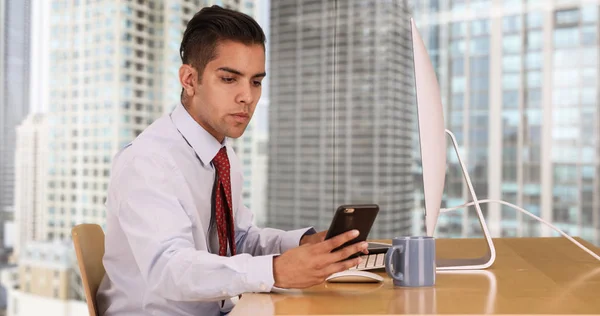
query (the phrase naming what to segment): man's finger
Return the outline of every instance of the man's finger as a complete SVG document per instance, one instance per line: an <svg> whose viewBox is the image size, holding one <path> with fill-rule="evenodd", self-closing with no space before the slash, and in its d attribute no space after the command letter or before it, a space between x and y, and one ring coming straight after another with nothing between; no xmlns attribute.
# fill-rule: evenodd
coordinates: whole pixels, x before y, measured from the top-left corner
<svg viewBox="0 0 600 316"><path fill-rule="evenodd" d="M328 276L332 274L350 269L352 267L358 266L361 262L363 260L359 257L335 263L332 264L325 268L326 274Z"/></svg>
<svg viewBox="0 0 600 316"><path fill-rule="evenodd" d="M356 243L343 248L331 254L331 258L332 262L335 262L344 260L352 255L356 253L362 252L367 249L369 243L365 242L359 242L361 243Z"/></svg>
<svg viewBox="0 0 600 316"><path fill-rule="evenodd" d="M359 233L358 230L353 230L340 234L330 239L324 241L318 244L319 246L319 250L323 252L330 252L334 249L355 238L358 237Z"/></svg>

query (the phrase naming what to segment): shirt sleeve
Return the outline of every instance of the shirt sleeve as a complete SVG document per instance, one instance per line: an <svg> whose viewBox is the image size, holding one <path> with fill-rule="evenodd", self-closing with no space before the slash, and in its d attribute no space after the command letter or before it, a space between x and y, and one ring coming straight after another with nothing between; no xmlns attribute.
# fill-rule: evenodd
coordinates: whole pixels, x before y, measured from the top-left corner
<svg viewBox="0 0 600 316"><path fill-rule="evenodd" d="M178 198L178 184L184 181L179 171L164 157L151 157L134 157L127 166L117 177L117 181L123 184L115 196L118 207L116 215L129 244L137 265L150 291L170 300L181 301L212 301L228 298L246 292L265 292L270 290L274 282L273 275L273 255L253 256L249 254L241 254L231 257L224 257L201 250L197 250L194 243L192 221Z"/></svg>
<svg viewBox="0 0 600 316"><path fill-rule="evenodd" d="M288 231L270 228L260 228L253 224L253 214L242 202L240 197L239 209L236 213L236 247L241 252L259 256L261 255L280 254L292 248L299 246L300 241L303 236L316 233L315 229L311 227Z"/></svg>

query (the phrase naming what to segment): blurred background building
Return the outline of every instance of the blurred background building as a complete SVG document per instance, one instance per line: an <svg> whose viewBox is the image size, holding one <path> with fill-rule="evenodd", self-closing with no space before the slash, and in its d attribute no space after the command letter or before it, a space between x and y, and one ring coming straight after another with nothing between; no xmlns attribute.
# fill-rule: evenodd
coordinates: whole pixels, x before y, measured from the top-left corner
<svg viewBox="0 0 600 316"><path fill-rule="evenodd" d="M47 176L48 138L48 132L44 113L31 113L17 128L17 138L15 178L15 209L20 211L15 213L16 230L16 240L14 248L14 257L19 258L21 250L30 242L46 240L47 218L48 214L46 206Z"/></svg>
<svg viewBox="0 0 600 316"><path fill-rule="evenodd" d="M29 0L6 0L0 2L0 148L0 262L6 262L8 258L7 248L11 247L10 241L8 246L5 239L5 226L14 219L13 211L15 170L16 127L25 117L29 112L29 70L30 39L29 35L31 20L30 21L31 9ZM10 234L14 234L14 231L10 230Z"/></svg>
<svg viewBox="0 0 600 316"><path fill-rule="evenodd" d="M52 242L30 242L22 252L19 262L19 269L11 271L14 278L8 278L9 280L17 278L13 289L9 289L9 297L7 315L13 316L46 315L59 315L72 316L87 315L87 304L80 299L83 291L75 264L75 258L70 241L54 241Z"/></svg>
<svg viewBox="0 0 600 316"><path fill-rule="evenodd" d="M409 9L407 1L317 1L280 0L271 2L270 42L271 68L269 127L269 155L267 209L267 225L285 229L315 226L322 230L327 228L338 205L354 203L377 203L381 208L370 237L409 233L411 228L411 213L413 205L413 184L411 176L412 132L415 110L410 40Z"/></svg>

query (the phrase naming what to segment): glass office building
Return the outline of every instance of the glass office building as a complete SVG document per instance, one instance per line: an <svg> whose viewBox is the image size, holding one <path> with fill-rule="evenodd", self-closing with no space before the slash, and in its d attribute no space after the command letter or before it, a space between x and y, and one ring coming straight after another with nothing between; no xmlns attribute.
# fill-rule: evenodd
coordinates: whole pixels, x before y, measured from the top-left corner
<svg viewBox="0 0 600 316"><path fill-rule="evenodd" d="M5 221L10 221L13 217L15 168L16 126L25 118L29 111L29 78L30 64L28 58L30 52L30 0L3 0L0 4L0 253L0 261L6 262L4 251L5 243Z"/></svg>
<svg viewBox="0 0 600 316"><path fill-rule="evenodd" d="M573 235L580 236L589 241L600 244L600 211L598 103L598 3L574 0L551 1L533 0L498 1L494 0L421 0L412 2L416 20L426 41L440 80L448 128L456 134L479 198L501 199L521 206ZM488 204L484 208L493 236L546 236L555 234L550 229L513 209L495 204ZM475 236L481 233L473 209L440 216L439 234L449 236ZM463 204L470 197L453 154L450 150L445 203L450 206Z"/></svg>
<svg viewBox="0 0 600 316"><path fill-rule="evenodd" d="M416 113L408 5L406 1L364 1L280 0L271 2L270 71L269 153L267 211L267 226L290 229L308 226L326 229L330 223L335 210L340 204L359 203L377 203L381 208L370 237L389 236L410 232L413 205L412 156L412 142L414 123Z"/></svg>

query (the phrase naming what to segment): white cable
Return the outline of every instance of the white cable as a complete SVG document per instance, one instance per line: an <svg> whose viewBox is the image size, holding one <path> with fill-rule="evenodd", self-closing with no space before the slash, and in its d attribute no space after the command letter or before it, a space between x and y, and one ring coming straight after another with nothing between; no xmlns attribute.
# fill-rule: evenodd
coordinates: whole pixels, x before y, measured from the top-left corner
<svg viewBox="0 0 600 316"><path fill-rule="evenodd" d="M555 226L539 217L531 213L520 207L510 203L504 201L498 200L485 199L483 200L479 200L476 202L472 202L458 206L450 208L443 208L440 210L442 213L451 211L474 205L478 203L498 203L509 206L524 213L525 214L530 216L553 229L558 232L573 243L596 259L600 261L600 256L590 250L584 246L567 234Z"/></svg>

